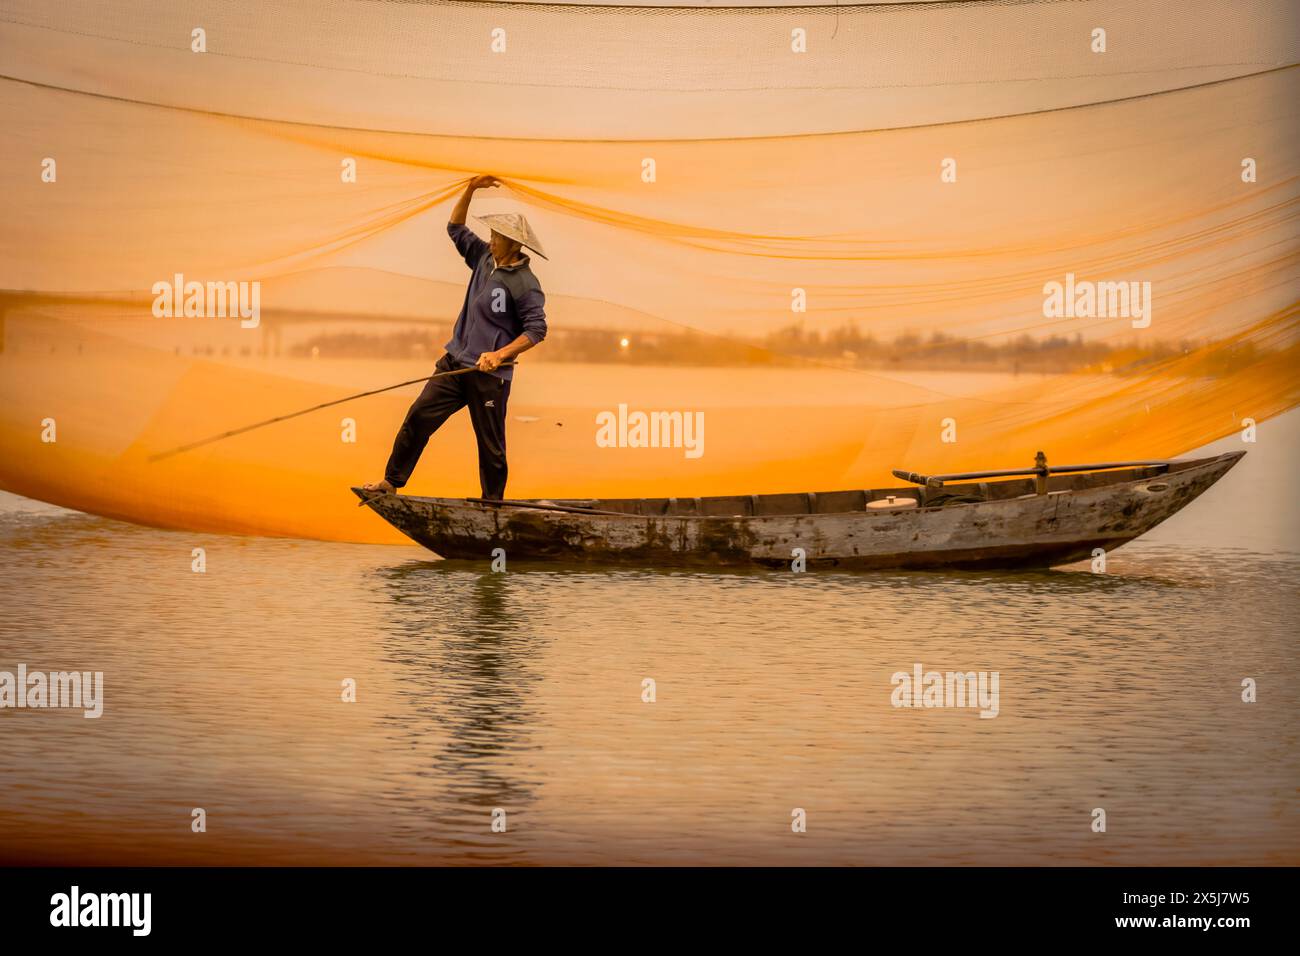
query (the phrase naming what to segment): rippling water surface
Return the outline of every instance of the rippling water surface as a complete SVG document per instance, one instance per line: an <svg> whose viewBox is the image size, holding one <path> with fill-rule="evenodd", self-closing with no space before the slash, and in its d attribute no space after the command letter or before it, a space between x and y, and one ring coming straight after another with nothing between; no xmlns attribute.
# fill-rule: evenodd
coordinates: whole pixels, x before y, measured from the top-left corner
<svg viewBox="0 0 1300 956"><path fill-rule="evenodd" d="M512 566L506 574L440 562L418 549L211 536L141 528L8 497L0 504L0 668L104 671L106 708L98 721L72 711L0 710L0 857L9 862L406 863L1299 863L1296 647L1300 558L1288 545L1298 511L1289 497L1289 459L1277 452L1252 456L1202 499L1150 537L1112 554L1105 576L1082 567L1038 573L706 573ZM926 669L999 672L999 716L982 720L974 709L894 709L890 675L919 663ZM191 810L207 811L207 833L191 833ZM1241 702L1245 677L1258 682L1258 703ZM207 573L190 570L194 547L206 549ZM807 811L807 833L791 832L793 809ZM339 700L344 679L356 680L357 703ZM1096 807L1107 811L1107 833L1091 832ZM493 809L506 811L506 833L491 831ZM656 701L642 702L643 679L655 680Z"/></svg>

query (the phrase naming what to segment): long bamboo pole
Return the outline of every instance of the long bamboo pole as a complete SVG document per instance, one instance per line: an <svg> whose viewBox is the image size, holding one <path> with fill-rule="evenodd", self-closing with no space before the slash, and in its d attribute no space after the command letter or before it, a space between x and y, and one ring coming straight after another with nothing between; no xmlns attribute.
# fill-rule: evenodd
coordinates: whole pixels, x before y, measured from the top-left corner
<svg viewBox="0 0 1300 956"><path fill-rule="evenodd" d="M928 476L896 469L891 472L895 477L918 485L937 484L954 481L979 480L989 478L1050 474L1071 473L1117 469L1124 468L1169 466L1169 460L1148 460L1076 465L1052 466L1045 468L1034 468L990 471Z"/></svg>
<svg viewBox="0 0 1300 956"><path fill-rule="evenodd" d="M235 429L150 456L148 462L154 462L204 446L212 443L333 406L418 383L440 378L454 376L477 370L473 365L466 368L440 372L427 376L359 393L343 398L323 403L298 411ZM515 362L503 362L499 367L513 366Z"/></svg>

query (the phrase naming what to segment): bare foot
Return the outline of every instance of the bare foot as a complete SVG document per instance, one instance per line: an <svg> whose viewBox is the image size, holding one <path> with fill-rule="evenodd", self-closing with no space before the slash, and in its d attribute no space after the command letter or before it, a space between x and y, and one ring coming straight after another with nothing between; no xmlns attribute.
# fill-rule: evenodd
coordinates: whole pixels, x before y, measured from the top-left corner
<svg viewBox="0 0 1300 956"><path fill-rule="evenodd" d="M362 490L372 493L387 494L396 494L396 489L385 479L381 479L380 481L368 483L364 485Z"/></svg>

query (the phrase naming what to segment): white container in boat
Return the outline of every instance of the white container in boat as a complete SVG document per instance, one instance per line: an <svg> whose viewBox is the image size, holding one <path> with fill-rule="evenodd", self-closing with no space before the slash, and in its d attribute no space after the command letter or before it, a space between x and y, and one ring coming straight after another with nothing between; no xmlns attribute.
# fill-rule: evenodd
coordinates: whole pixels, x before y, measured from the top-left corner
<svg viewBox="0 0 1300 956"><path fill-rule="evenodd" d="M915 498L907 496L898 496L890 495L885 498L871 501L867 503L867 508L873 510L881 510L915 508L919 504Z"/></svg>

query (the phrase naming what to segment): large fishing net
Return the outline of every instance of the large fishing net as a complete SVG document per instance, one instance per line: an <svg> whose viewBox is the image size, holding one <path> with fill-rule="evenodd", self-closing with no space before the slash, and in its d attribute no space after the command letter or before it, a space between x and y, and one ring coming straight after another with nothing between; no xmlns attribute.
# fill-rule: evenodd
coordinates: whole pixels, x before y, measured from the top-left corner
<svg viewBox="0 0 1300 956"><path fill-rule="evenodd" d="M88 511L173 527L380 541L397 536L349 496L347 485L378 477L415 385L158 459L161 453L229 429L433 371L469 278L443 229L452 203L471 174L494 172L506 185L479 193L470 212L524 211L550 257L532 264L547 294L550 338L521 360L508 415L512 497L673 496L881 487L894 467L933 473L1029 465L1040 447L1054 463L1176 456L1296 405L1299 20L1289 0L1131 0L937 3L745 9L337 0L279 3L0 0L0 183L0 487ZM477 495L477 465L465 415L434 436L408 490L415 494ZM596 417L640 412L704 413L700 447L602 447ZM186 315L186 283L200 283L204 297ZM163 285L183 294L160 306Z"/></svg>

